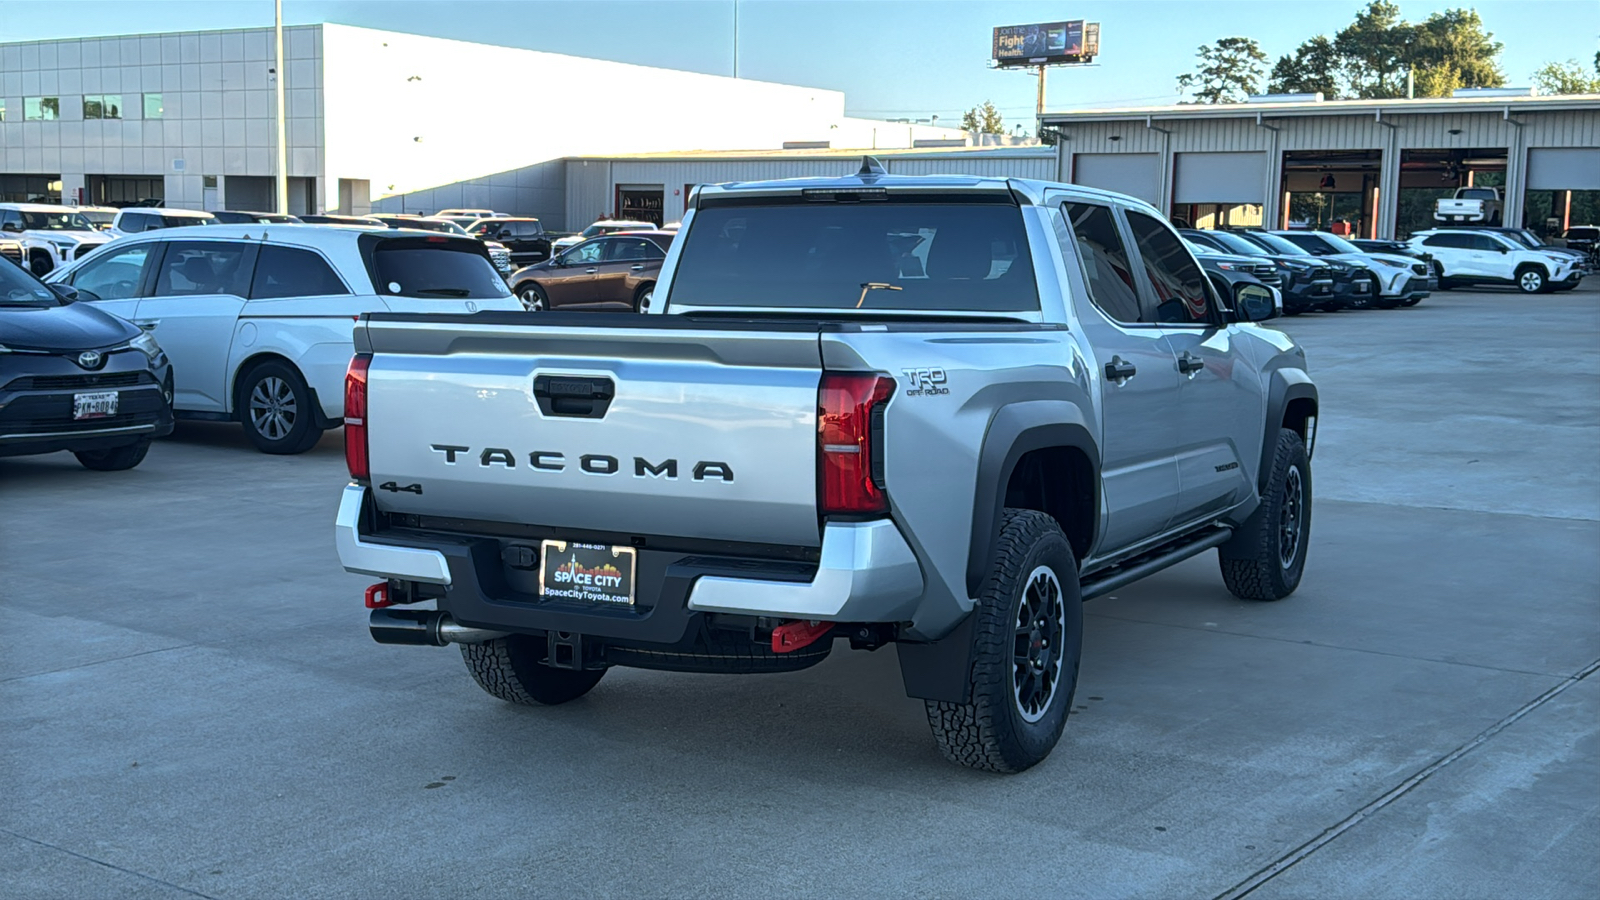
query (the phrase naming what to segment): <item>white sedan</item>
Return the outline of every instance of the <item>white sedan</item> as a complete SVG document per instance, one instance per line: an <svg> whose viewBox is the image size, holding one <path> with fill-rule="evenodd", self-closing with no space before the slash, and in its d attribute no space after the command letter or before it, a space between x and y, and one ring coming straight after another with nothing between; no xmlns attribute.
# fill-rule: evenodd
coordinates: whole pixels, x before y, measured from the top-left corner
<svg viewBox="0 0 1600 900"><path fill-rule="evenodd" d="M192 229L164 229L122 238L51 274L48 281L73 287L78 299L135 322L156 336L172 362L175 384L173 407L178 418L241 421L251 442L266 453L300 453L312 447L326 430L343 424L343 378L353 352L352 325L362 313L382 311L456 313L523 309L494 268L481 241L387 229L333 229L314 226L241 224Z"/></svg>

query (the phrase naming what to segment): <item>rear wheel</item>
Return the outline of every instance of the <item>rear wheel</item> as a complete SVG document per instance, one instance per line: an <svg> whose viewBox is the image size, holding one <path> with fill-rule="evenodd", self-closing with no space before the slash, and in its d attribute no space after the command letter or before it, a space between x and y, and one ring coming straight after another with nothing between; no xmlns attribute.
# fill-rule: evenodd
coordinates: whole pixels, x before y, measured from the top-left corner
<svg viewBox="0 0 1600 900"><path fill-rule="evenodd" d="M323 430L316 425L311 393L300 374L291 366L281 362L270 361L254 366L239 382L239 412L248 438L260 451L271 454L298 454L310 449L322 436Z"/></svg>
<svg viewBox="0 0 1600 900"><path fill-rule="evenodd" d="M543 664L548 644L545 639L526 635L512 635L483 643L460 645L463 658L471 675L484 691L502 700L522 705L558 705L584 695L596 685L605 674L605 669L583 670L556 669Z"/></svg>
<svg viewBox="0 0 1600 900"><path fill-rule="evenodd" d="M973 616L969 700L965 703L926 701L926 710L933 735L946 758L965 767L1004 773L1020 772L1042 761L1057 744L1066 722L1076 685L1082 638L1082 605L1077 568L1070 546L1055 519L1037 510L1006 509L994 558Z"/></svg>
<svg viewBox="0 0 1600 900"><path fill-rule="evenodd" d="M1518 270L1516 274L1516 284L1520 291L1526 294L1541 293L1548 289L1548 280L1543 269L1535 265L1526 265Z"/></svg>
<svg viewBox="0 0 1600 900"><path fill-rule="evenodd" d="M643 312L648 310L650 304L653 296L653 284L647 284L640 287L635 294L633 307L635 312Z"/></svg>
<svg viewBox="0 0 1600 900"><path fill-rule="evenodd" d="M74 455L85 468L98 471L118 471L130 469L139 465L145 457L151 443L148 438L132 444L114 448L97 450L75 451Z"/></svg>

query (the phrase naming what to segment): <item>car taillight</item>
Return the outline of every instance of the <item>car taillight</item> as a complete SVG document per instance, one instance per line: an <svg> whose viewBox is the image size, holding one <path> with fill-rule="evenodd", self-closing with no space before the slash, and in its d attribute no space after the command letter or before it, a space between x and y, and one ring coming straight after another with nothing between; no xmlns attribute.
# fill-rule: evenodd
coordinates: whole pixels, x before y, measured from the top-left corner
<svg viewBox="0 0 1600 900"><path fill-rule="evenodd" d="M818 475L822 514L870 514L887 512L887 500L874 474L874 461L881 448L874 446L874 415L888 400L895 387L894 379L874 374L825 373L820 384L818 400Z"/></svg>
<svg viewBox="0 0 1600 900"><path fill-rule="evenodd" d="M367 436L367 377L371 359L370 354L357 354L352 359L347 370L344 397L344 429L345 457L351 479L364 480L369 479L369 460Z"/></svg>

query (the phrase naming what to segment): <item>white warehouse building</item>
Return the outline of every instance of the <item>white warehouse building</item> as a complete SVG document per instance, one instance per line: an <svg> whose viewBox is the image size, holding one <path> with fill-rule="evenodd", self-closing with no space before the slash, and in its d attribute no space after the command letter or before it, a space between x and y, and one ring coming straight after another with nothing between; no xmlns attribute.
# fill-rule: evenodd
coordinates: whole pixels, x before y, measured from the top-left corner
<svg viewBox="0 0 1600 900"><path fill-rule="evenodd" d="M567 226L565 158L675 151L888 148L965 143L965 131L847 117L842 92L716 76L332 24L285 28L287 146L290 212L368 212L378 201L457 184L466 204L543 217L553 227ZM0 43L0 201L40 200L88 205L157 199L174 208L275 210L276 142L273 34L270 28ZM582 103L555 102L580 91L506 90L484 76L487 72L515 73L516 84L581 88Z"/></svg>

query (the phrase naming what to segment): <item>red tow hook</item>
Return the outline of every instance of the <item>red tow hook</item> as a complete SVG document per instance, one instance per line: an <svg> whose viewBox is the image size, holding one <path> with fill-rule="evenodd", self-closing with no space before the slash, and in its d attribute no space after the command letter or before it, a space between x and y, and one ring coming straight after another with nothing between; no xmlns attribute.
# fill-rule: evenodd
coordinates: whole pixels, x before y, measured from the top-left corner
<svg viewBox="0 0 1600 900"><path fill-rule="evenodd" d="M817 641L831 632L835 623L831 622L803 621L796 621L780 625L772 631L771 648L774 653L786 653L801 649Z"/></svg>
<svg viewBox="0 0 1600 900"><path fill-rule="evenodd" d="M387 582L370 585L365 591L364 599L366 608L375 609L383 608L393 605L389 595Z"/></svg>

